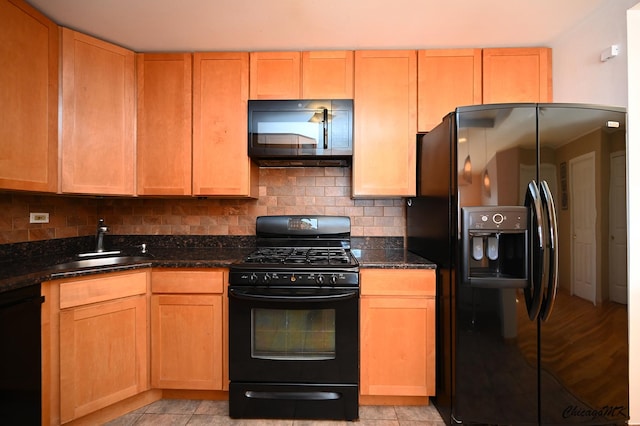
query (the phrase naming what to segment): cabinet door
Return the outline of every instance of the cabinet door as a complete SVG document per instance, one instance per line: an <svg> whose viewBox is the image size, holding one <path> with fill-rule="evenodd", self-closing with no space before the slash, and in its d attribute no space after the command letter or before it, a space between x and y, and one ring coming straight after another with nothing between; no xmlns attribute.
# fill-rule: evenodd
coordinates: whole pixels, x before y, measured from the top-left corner
<svg viewBox="0 0 640 426"><path fill-rule="evenodd" d="M191 195L191 188L192 68L191 54L137 54L137 194L142 195Z"/></svg>
<svg viewBox="0 0 640 426"><path fill-rule="evenodd" d="M300 85L301 71L300 52L250 52L250 59L251 63L250 70L250 99L299 99L301 90Z"/></svg>
<svg viewBox="0 0 640 426"><path fill-rule="evenodd" d="M60 311L60 400L61 419L63 423L90 413L148 389L147 362L147 319L146 296L141 295L105 302L71 308Z"/></svg>
<svg viewBox="0 0 640 426"><path fill-rule="evenodd" d="M62 32L62 109L61 192L106 195L134 195L135 114L135 67L134 52L77 32L64 28Z"/></svg>
<svg viewBox="0 0 640 426"><path fill-rule="evenodd" d="M435 269L361 269L361 394L373 396L429 396L435 394Z"/></svg>
<svg viewBox="0 0 640 426"><path fill-rule="evenodd" d="M222 295L192 294L194 295L153 295L151 302L151 339L152 351L151 360L152 388L217 390L221 390L223 385L223 332L222 328L223 306Z"/></svg>
<svg viewBox="0 0 640 426"><path fill-rule="evenodd" d="M497 48L495 49L483 49L483 103L487 104L498 103L525 102L552 102L552 81L551 48Z"/></svg>
<svg viewBox="0 0 640 426"><path fill-rule="evenodd" d="M0 126L0 188L47 192L56 192L57 185L58 70L58 28L54 23L22 1L1 1L0 4L0 78L0 114L2 118Z"/></svg>
<svg viewBox="0 0 640 426"><path fill-rule="evenodd" d="M423 298L362 296L361 301L361 395L400 396L429 396L435 394L435 305L434 298Z"/></svg>
<svg viewBox="0 0 640 426"><path fill-rule="evenodd" d="M314 51L312 52L302 52L302 99L353 99L353 89L354 55L352 51Z"/></svg>
<svg viewBox="0 0 640 426"><path fill-rule="evenodd" d="M248 156L247 107L249 84L249 53L224 52L226 53L194 53L193 118L193 195L202 196L213 196L258 197L258 169Z"/></svg>
<svg viewBox="0 0 640 426"><path fill-rule="evenodd" d="M411 196L415 195L417 110L417 60L416 51L355 51L354 141L353 154L353 197L386 197Z"/></svg>
<svg viewBox="0 0 640 426"><path fill-rule="evenodd" d="M418 51L418 132L426 132L431 130L440 123L445 115L459 106L482 104L482 49L443 49L441 50L424 50Z"/></svg>

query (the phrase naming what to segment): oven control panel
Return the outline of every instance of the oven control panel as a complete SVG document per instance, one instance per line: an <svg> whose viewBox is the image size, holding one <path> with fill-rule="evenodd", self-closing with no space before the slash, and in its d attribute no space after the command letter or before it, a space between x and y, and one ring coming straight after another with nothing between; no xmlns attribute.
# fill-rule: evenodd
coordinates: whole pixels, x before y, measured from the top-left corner
<svg viewBox="0 0 640 426"><path fill-rule="evenodd" d="M293 286L308 287L313 286L328 287L359 286L359 276L358 272L341 272L335 271L331 272L327 271L319 272L293 272L279 271L275 272L259 271L235 271L231 270L229 281L230 285L236 285L245 286L249 285L264 286Z"/></svg>

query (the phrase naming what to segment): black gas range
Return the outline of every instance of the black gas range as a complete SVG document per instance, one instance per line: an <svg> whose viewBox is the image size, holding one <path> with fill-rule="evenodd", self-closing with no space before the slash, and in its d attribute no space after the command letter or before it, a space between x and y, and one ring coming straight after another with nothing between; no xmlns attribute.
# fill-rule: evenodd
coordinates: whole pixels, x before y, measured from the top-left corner
<svg viewBox="0 0 640 426"><path fill-rule="evenodd" d="M359 283L359 263L350 250L350 218L341 216L260 216L256 222L256 249L242 260L230 268L230 285L308 287L338 286L357 287Z"/></svg>
<svg viewBox="0 0 640 426"><path fill-rule="evenodd" d="M229 286L229 415L233 418L270 418L354 420L358 418L359 370L359 263L350 250L350 218L341 216L261 216L256 223L257 246L255 251L230 267Z"/></svg>

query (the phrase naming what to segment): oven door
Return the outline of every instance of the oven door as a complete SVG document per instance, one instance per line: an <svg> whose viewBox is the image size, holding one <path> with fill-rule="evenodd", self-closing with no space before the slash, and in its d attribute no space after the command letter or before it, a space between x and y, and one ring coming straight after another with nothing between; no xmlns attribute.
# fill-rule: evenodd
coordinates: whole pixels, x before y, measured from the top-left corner
<svg viewBox="0 0 640 426"><path fill-rule="evenodd" d="M232 382L343 384L358 384L359 375L359 289L276 288L236 287L231 286L229 291L229 375Z"/></svg>

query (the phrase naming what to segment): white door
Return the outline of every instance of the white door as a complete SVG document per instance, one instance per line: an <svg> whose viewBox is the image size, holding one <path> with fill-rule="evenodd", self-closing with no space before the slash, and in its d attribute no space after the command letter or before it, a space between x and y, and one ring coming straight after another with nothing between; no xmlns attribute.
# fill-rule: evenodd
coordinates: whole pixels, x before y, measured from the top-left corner
<svg viewBox="0 0 640 426"><path fill-rule="evenodd" d="M624 151L611 154L610 161L609 215L609 296L612 301L624 304L627 304L627 229L626 206L626 160Z"/></svg>
<svg viewBox="0 0 640 426"><path fill-rule="evenodd" d="M595 154L592 152L572 159L569 163L570 173L569 183L572 237L571 251L572 265L572 294L596 304L596 215L595 188Z"/></svg>

